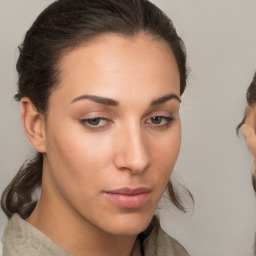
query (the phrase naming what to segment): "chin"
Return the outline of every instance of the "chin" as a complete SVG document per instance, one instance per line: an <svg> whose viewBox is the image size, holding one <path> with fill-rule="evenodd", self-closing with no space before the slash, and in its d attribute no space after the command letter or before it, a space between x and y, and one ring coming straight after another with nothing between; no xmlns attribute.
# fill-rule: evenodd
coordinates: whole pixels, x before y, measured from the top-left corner
<svg viewBox="0 0 256 256"><path fill-rule="evenodd" d="M153 217L153 213L152 215L147 215L147 216L134 213L130 213L120 216L119 216L112 221L112 225L108 227L109 232L115 235L123 235L127 236L131 235L132 236L137 235L142 232L146 230L150 223Z"/></svg>

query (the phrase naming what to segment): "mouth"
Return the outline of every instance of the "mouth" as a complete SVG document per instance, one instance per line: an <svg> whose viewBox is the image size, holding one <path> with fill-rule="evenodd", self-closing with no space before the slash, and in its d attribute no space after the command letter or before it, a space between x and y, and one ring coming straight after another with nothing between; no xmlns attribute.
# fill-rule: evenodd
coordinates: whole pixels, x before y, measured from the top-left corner
<svg viewBox="0 0 256 256"><path fill-rule="evenodd" d="M106 197L112 202L119 206L119 207L131 209L134 208L139 208L146 204L149 198L150 194L152 190L150 188L142 187L136 188L134 189L126 187L125 188L115 189L117 190L105 191L103 192Z"/></svg>

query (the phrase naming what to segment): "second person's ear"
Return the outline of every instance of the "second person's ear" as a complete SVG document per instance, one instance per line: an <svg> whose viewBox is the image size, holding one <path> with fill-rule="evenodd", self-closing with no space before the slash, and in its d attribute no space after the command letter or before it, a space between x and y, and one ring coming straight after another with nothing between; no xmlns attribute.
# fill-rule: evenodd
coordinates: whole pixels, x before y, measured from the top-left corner
<svg viewBox="0 0 256 256"><path fill-rule="evenodd" d="M246 118L245 123L242 128L243 134L246 141L247 146L254 160L256 160L256 130L255 132L256 117L254 109L248 106L246 112Z"/></svg>

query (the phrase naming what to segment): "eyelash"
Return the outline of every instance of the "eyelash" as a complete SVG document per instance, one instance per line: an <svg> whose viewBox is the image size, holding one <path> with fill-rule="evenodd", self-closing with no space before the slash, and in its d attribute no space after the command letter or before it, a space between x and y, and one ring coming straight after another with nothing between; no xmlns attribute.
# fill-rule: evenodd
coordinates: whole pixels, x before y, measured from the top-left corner
<svg viewBox="0 0 256 256"><path fill-rule="evenodd" d="M100 117L95 117L93 118L81 119L80 122L85 128L91 131L100 131L104 130L112 124L112 122L106 118ZM173 122L175 120L174 117L170 117L166 116L156 115L157 116L153 116L148 119L147 119L145 123L147 124L149 128L154 129L159 129L163 130L169 128L169 127ZM153 123L153 119L156 118L160 119L160 123ZM103 125L99 125L102 121L106 123ZM96 122L95 126L91 123L89 122ZM164 122L163 124L159 124L163 122L161 121L165 121Z"/></svg>

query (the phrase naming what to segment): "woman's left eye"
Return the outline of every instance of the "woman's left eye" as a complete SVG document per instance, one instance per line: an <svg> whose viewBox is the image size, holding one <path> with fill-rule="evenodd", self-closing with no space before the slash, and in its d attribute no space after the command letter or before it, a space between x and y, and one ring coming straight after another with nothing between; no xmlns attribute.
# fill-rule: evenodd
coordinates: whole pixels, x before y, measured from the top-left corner
<svg viewBox="0 0 256 256"><path fill-rule="evenodd" d="M174 118L173 117L163 116L154 116L150 118L146 121L146 125L147 124L151 125L152 128L168 128L170 124L174 121Z"/></svg>

